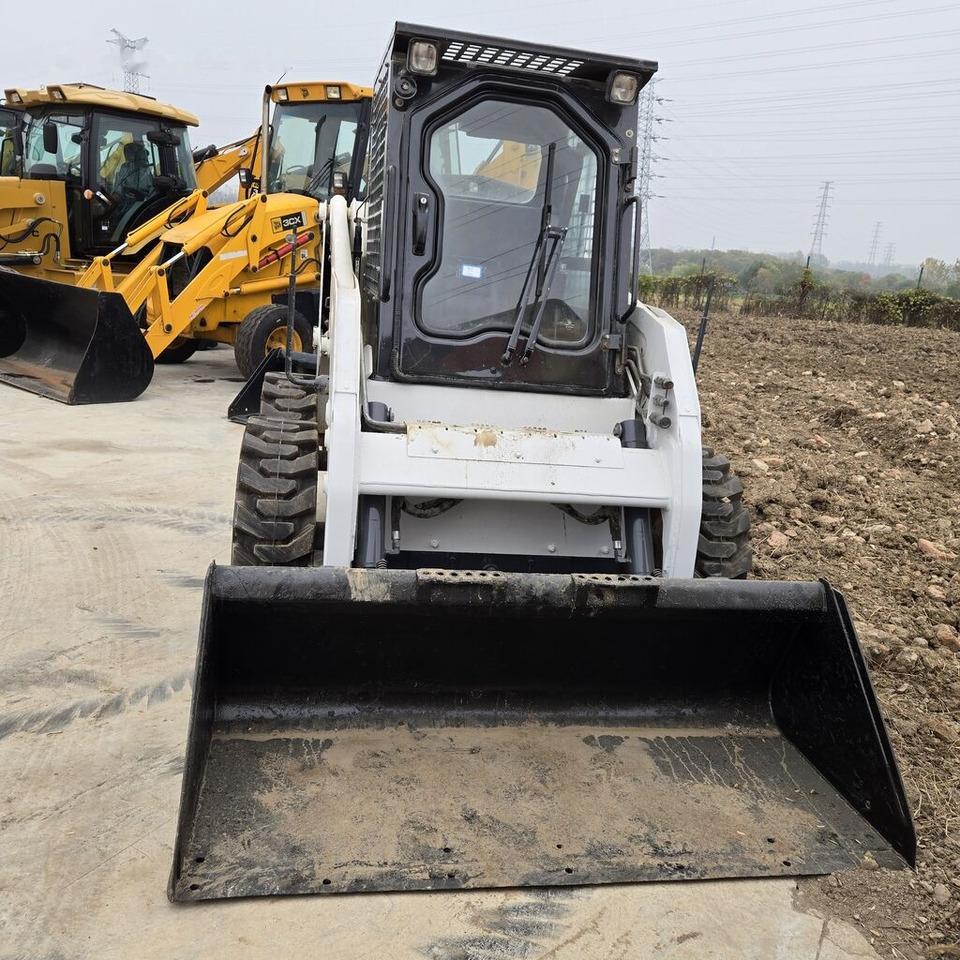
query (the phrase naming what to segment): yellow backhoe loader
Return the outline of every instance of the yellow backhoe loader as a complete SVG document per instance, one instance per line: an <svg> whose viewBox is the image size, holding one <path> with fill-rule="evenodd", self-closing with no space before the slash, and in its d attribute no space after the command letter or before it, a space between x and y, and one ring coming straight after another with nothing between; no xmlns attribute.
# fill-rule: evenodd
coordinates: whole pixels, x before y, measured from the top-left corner
<svg viewBox="0 0 960 960"><path fill-rule="evenodd" d="M242 169L241 188L247 198L207 210L207 193L199 189L163 209L90 265L71 285L14 272L0 272L0 380L71 404L134 399L152 378L153 360L176 362L186 359L202 341L232 343L241 372L248 377L264 355L287 340L282 309L273 305L273 297L288 285L291 266L296 287L318 301L321 288L322 237L318 224L319 202L337 193L350 197L361 192L370 90L344 83L306 83L265 89L262 128L271 130L266 174L261 173L258 135L229 147L219 163L217 155L204 158L216 171L210 182L222 181ZM291 339L295 350L312 343L311 307L305 307ZM285 239L291 229L301 229L294 244ZM131 266L130 256L141 254Z"/></svg>

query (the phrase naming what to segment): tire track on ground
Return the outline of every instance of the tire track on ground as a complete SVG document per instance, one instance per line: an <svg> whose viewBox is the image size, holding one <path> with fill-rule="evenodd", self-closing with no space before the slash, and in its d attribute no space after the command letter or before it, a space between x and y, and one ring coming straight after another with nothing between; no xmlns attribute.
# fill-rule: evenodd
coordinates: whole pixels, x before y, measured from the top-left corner
<svg viewBox="0 0 960 960"><path fill-rule="evenodd" d="M76 720L89 718L102 719L117 715L130 708L145 702L148 707L168 700L187 685L192 685L193 669L178 672L162 680L112 695L95 697L33 710L15 711L0 714L0 740L18 732L49 733L61 730Z"/></svg>
<svg viewBox="0 0 960 960"><path fill-rule="evenodd" d="M0 509L0 521L7 523L99 523L108 524L125 523L142 524L156 528L176 530L198 534L207 534L230 524L232 520L230 516L212 511L204 510L104 502L78 504L58 498L33 497L18 499Z"/></svg>

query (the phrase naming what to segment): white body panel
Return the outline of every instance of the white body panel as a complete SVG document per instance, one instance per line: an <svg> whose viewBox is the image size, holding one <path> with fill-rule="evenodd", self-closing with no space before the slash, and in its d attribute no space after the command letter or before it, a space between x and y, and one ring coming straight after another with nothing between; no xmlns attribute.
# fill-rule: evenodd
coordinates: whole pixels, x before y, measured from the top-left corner
<svg viewBox="0 0 960 960"><path fill-rule="evenodd" d="M359 495L477 502L428 519L405 517L402 549L602 557L611 537L607 525L585 525L549 505L580 504L586 512L600 506L654 508L663 512L663 575L682 578L693 576L701 509L700 411L684 327L664 311L640 305L623 328L628 345L637 349L642 374L673 383L663 394L667 404L648 411L646 395L607 399L377 381L368 378L361 333L359 288L353 272L346 205L339 197L331 201L330 379L325 440L328 456L323 564L351 565L355 553ZM371 399L385 403L392 411L396 432L361 431L361 404ZM618 422L640 416L647 421L649 449L624 449L613 432ZM671 425L658 428L649 418L652 413L669 415Z"/></svg>

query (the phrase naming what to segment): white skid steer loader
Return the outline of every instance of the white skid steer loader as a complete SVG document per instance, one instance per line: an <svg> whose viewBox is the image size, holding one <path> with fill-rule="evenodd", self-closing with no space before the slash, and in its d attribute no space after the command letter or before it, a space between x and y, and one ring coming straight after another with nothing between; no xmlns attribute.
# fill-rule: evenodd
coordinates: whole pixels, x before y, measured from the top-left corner
<svg viewBox="0 0 960 960"><path fill-rule="evenodd" d="M656 64L398 23L378 78L372 110L368 198L358 206L335 196L324 208L330 298L313 371L268 376L261 413L248 423L238 471L233 566L211 568L206 582L197 673L170 897L179 900L285 893L444 889L822 873L872 860L890 867L913 863L916 843L902 783L844 601L827 583L749 582L749 519L727 460L701 445L698 399L685 332L667 313L637 303L636 101Z"/></svg>

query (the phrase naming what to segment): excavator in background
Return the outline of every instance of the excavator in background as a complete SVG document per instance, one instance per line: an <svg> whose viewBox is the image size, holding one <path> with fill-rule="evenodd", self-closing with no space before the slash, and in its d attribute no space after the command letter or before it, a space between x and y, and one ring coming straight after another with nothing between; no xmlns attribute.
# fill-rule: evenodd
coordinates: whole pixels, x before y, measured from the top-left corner
<svg viewBox="0 0 960 960"><path fill-rule="evenodd" d="M64 222L72 224L69 203L41 223L33 216L8 233L10 245L32 238L33 250L17 250L18 271L0 271L0 380L70 404L134 400L151 381L154 362L183 362L203 343L231 342L242 374L249 376L266 353L287 340L282 311L273 305L274 294L288 286L287 271L295 260L296 286L318 300L322 284L318 203L335 193L361 193L370 90L349 84L324 82L265 88L262 129L271 130L266 171L262 171L260 132L215 154L208 147L195 158L212 188L239 174L243 200L208 209L208 191L200 188L184 133L144 133L144 143L163 142L168 162L173 149L181 168L190 167L190 188L142 221L124 214L125 233L109 232L111 247L80 270L71 256L68 273L55 279L46 254L51 248L63 260L60 239ZM82 136L58 132L74 115L48 110L45 103L41 121L24 109L22 177L11 182L10 190L35 190L33 156L41 147L48 162L39 172L56 183L55 195L67 194L83 213L109 206L113 199L102 172L118 149L129 155L108 178L137 202L149 183L167 190L167 167L154 167L137 187L127 186L140 144L102 149L83 169ZM310 347L314 327L301 315L292 339L295 349ZM89 97L89 92L48 86L43 93L60 103L55 91ZM293 225L305 228L294 246L284 240ZM7 101L27 108L27 96L10 90ZM94 176L98 182L77 191Z"/></svg>
<svg viewBox="0 0 960 960"><path fill-rule="evenodd" d="M242 440L235 500L232 563L207 573L170 896L179 901L255 895L540 886L825 873L858 865L900 867L914 863L916 840L903 785L845 601L829 584L751 581L750 515L729 461L702 442L699 400L685 329L665 311L638 302L637 100L655 62L398 23L377 78L371 113L369 187L362 203L335 196L319 205L330 243L320 338L309 369L275 374Z"/></svg>

